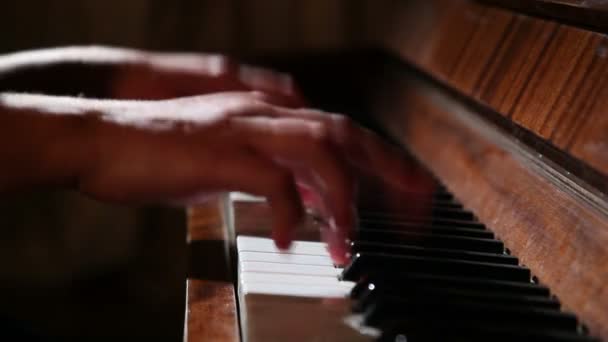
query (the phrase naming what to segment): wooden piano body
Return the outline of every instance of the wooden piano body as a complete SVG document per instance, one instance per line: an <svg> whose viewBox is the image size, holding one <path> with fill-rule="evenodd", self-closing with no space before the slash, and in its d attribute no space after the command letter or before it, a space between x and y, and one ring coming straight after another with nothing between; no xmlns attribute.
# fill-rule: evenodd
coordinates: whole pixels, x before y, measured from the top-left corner
<svg viewBox="0 0 608 342"><path fill-rule="evenodd" d="M335 79L346 78L352 95L365 95L365 102L357 105L366 113L366 119L408 150L430 170L505 243L512 252L559 298L565 309L573 311L597 338L608 339L608 38L601 32L608 32L608 6L604 2L556 1L496 1L486 2L435 0L395 2L393 27L379 44L382 52L340 56L349 60L346 70L321 68L316 79L306 70L302 79L314 86L314 82L331 73ZM233 274L223 256L231 257L233 236L226 227L235 216L240 220L238 234L258 235L268 213L264 206L242 203L233 208L226 200L189 210L190 275L187 281L185 341L239 341L239 331ZM341 102L339 94L321 92L316 93L321 100Z"/></svg>

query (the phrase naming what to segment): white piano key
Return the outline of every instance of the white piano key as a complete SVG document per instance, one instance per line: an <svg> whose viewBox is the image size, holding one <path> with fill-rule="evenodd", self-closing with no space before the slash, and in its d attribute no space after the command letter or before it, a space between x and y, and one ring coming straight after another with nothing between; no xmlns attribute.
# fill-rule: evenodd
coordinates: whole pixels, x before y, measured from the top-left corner
<svg viewBox="0 0 608 342"><path fill-rule="evenodd" d="M237 236L237 250L240 251L268 252L286 254L297 254L312 255L329 256L329 252L327 250L327 244L320 242L298 241L294 241L289 249L285 251L279 250L275 245L273 240L268 238L253 237L247 236Z"/></svg>
<svg viewBox="0 0 608 342"><path fill-rule="evenodd" d="M278 250L271 239L241 236L237 237L238 262L238 292L240 304L240 315L244 341L259 341L282 340L277 338L276 327L279 323L289 336L289 340L306 341L315 340L319 330L323 331L328 340L361 341L367 342L372 340L363 336L342 321L350 311L351 304L349 296L355 283L338 280L343 269L334 266L324 243L295 241L291 250L286 253Z"/></svg>
<svg viewBox="0 0 608 342"><path fill-rule="evenodd" d="M239 263L239 272L254 272L269 273L292 274L324 276L337 277L342 271L342 269L331 266L307 265L296 265L276 263L251 261L244 261Z"/></svg>
<svg viewBox="0 0 608 342"><path fill-rule="evenodd" d="M271 282L254 282L256 283L241 284L241 288L240 288L242 295L258 294L284 296L308 297L317 298L344 298L348 296L351 288L335 286L324 286L305 284L307 285L289 284L279 284Z"/></svg>
<svg viewBox="0 0 608 342"><path fill-rule="evenodd" d="M329 256L294 254L264 252L263 252L240 251L238 254L239 262L254 261L290 264L313 265L326 266L333 266L333 262Z"/></svg>
<svg viewBox="0 0 608 342"><path fill-rule="evenodd" d="M331 286L348 288L350 290L356 284L348 281L341 281L334 277L286 274L265 273L241 272L239 276L240 282L245 284L260 283L280 283L285 284L310 285Z"/></svg>
<svg viewBox="0 0 608 342"><path fill-rule="evenodd" d="M241 201L244 202L260 202L262 203L266 201L266 198L241 192L230 192L229 194L229 198L231 202Z"/></svg>

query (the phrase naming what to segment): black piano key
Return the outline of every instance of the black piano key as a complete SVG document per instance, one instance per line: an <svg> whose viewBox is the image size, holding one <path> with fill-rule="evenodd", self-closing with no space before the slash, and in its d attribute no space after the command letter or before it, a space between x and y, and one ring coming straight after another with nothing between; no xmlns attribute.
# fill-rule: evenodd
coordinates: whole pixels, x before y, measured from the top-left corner
<svg viewBox="0 0 608 342"><path fill-rule="evenodd" d="M502 254L504 251L504 246L501 241L492 239L475 238L427 233L401 232L380 231L372 230L362 230L357 232L357 239L361 241L384 243L401 243L411 245L434 248L440 248L481 252Z"/></svg>
<svg viewBox="0 0 608 342"><path fill-rule="evenodd" d="M361 222L370 222L381 224L404 225L420 225L436 227L445 227L468 228L473 229L486 230L485 225L476 221L435 218L424 219L409 217L399 217L399 216L380 218L382 217L375 217L360 216L359 218Z"/></svg>
<svg viewBox="0 0 608 342"><path fill-rule="evenodd" d="M458 202L453 199L445 200L447 199L442 199L432 198L427 204L434 207L449 208L459 209L463 209L463 208L462 204ZM422 199L422 203L424 203L424 199Z"/></svg>
<svg viewBox="0 0 608 342"><path fill-rule="evenodd" d="M433 195L411 194L414 202L429 213L387 212L364 209L359 212L360 224L359 235L352 245L353 260L340 276L347 280L358 281L351 293L357 309L365 312L365 320L370 325L383 327L382 340L394 341L398 334L406 336L408 341L461 341L595 341L576 332L577 322L573 315L559 311L559 303L546 287L530 282L530 270L517 266L518 258L504 254L504 246L471 212L466 210L443 185L439 185ZM377 203L370 202L371 208L381 208L382 200Z"/></svg>
<svg viewBox="0 0 608 342"><path fill-rule="evenodd" d="M417 206L424 207L432 207L454 209L464 209L464 207L459 203L453 200L445 200L437 199L426 197L415 197L410 200L415 201ZM387 205L384 201L384 197L379 196L376 201L370 198L366 198L367 202L360 204L360 210L362 214L382 212L386 213ZM412 206L409 202L406 204L408 208Z"/></svg>
<svg viewBox="0 0 608 342"><path fill-rule="evenodd" d="M384 330L381 336L377 341L386 342L404 341L411 342L442 341L455 341L459 342L482 341L504 342L521 341L550 342L599 342L599 340L594 338L567 331L557 331L549 329L536 329L532 328L522 329L507 329L499 327L489 327L473 324L454 327L448 327L430 324L423 326L415 326L411 327L406 324L400 325L397 323L391 327Z"/></svg>
<svg viewBox="0 0 608 342"><path fill-rule="evenodd" d="M526 282L530 281L530 272L528 269L511 265L478 262L439 258L407 256L375 253L357 253L351 262L343 271L341 275L341 279L352 281L358 281L368 275L374 274L376 275L389 274L398 270L406 270L418 273L430 273L448 276L475 277L481 275L487 278L499 280L518 281Z"/></svg>
<svg viewBox="0 0 608 342"><path fill-rule="evenodd" d="M496 326L516 328L548 328L554 330L570 331L575 332L578 325L577 319L574 315L556 310L530 307L521 308L516 306L489 304L465 300L444 302L444 298L410 298L406 299L393 296L379 296L372 305L368 306L364 314L364 323L369 326L381 328L388 326L393 322L423 324L424 321L431 321L435 324L441 323L446 326L457 326L473 322L481 326Z"/></svg>
<svg viewBox="0 0 608 342"><path fill-rule="evenodd" d="M438 191L433 194L432 198L436 200L450 201L454 201L454 197L450 192L444 191Z"/></svg>
<svg viewBox="0 0 608 342"><path fill-rule="evenodd" d="M430 233L440 235L448 235L479 238L490 239L494 239L494 235L493 231L459 227L439 226L434 227L429 225L417 224L413 224L403 225L383 222L379 223L365 221L361 221L359 227L358 231L367 230L378 231L382 231L394 233L405 232L415 232Z"/></svg>
<svg viewBox="0 0 608 342"><path fill-rule="evenodd" d="M449 208L434 205L429 208L421 208L424 209L421 213L417 215L421 218L425 219L431 217L439 219L439 218L448 219L468 221L476 221L475 215L471 212L463 209ZM364 212L363 216L371 218L386 218L403 217L407 215L396 213L376 211L371 211L369 212ZM408 217L412 218L417 217L410 214Z"/></svg>
<svg viewBox="0 0 608 342"><path fill-rule="evenodd" d="M407 270L400 270L386 274L379 275L375 274L370 274L362 281L357 282L351 293L351 298L357 298L359 294L367 288L370 283L381 284L398 284L394 286L404 286L401 284L414 284L410 286L429 287L443 289L464 289L472 291L489 292L500 292L530 296L545 297L550 297L550 290L544 286L528 282L514 282L472 277L444 276L429 274L408 272Z"/></svg>
<svg viewBox="0 0 608 342"><path fill-rule="evenodd" d="M535 284L526 284L530 286L522 286L523 283L494 281L490 280L482 280L473 282L466 278L457 278L445 280L435 276L427 277L423 275L416 275L412 277L370 277L357 282L351 292L351 299L358 301L371 294L375 295L379 294L388 294L399 295L404 292L406 296L414 293L418 293L422 291L430 291L453 294L458 293L462 293L464 297L471 296L507 296L516 297L535 298L551 307L559 308L559 301L554 297L549 295L549 290L544 287L545 291L534 289L534 287L541 287ZM486 284L490 286L481 287Z"/></svg>
<svg viewBox="0 0 608 342"><path fill-rule="evenodd" d="M396 220L378 219L372 219L363 217L359 217L360 226L368 228L372 228L396 230L400 230L417 228L440 229L465 229L470 231L485 232L492 232L482 225L472 221L439 221L435 222L431 221L413 220L404 220L400 219Z"/></svg>
<svg viewBox="0 0 608 342"><path fill-rule="evenodd" d="M428 205L433 207L444 208L460 209L464 209L464 208L461 203L458 202L452 199L450 200L431 198L431 200L425 202L425 200L421 198L421 203L425 205Z"/></svg>
<svg viewBox="0 0 608 342"><path fill-rule="evenodd" d="M387 296L408 300L417 300L424 301L428 298L432 298L436 301L440 301L447 305L454 301L458 302L463 300L495 305L537 308L560 310L560 304L557 300L551 297L547 297L531 296L498 291L481 291L458 288L454 289L449 289L444 287L422 286L415 284L407 284L403 283L395 284L390 284L375 282L370 282L361 292L356 299L353 308L354 311L361 312L374 303L378 297Z"/></svg>
<svg viewBox="0 0 608 342"><path fill-rule="evenodd" d="M474 221L475 217L473 213L469 211L461 209L440 207L438 206L432 206L427 208L428 212L428 216L420 217L425 219L429 217L440 219L438 218L470 221ZM400 214L396 213L384 212L363 212L361 216L368 218L374 218L381 219L405 217L405 215Z"/></svg>
<svg viewBox="0 0 608 342"><path fill-rule="evenodd" d="M427 248L423 247L399 244L390 244L361 241L358 240L351 243L351 251L353 254L370 252L375 253L384 253L396 255L413 256L420 256L444 258L473 261L495 263L513 265L518 265L518 258L509 255L477 252L472 252L459 250L435 248Z"/></svg>
<svg viewBox="0 0 608 342"><path fill-rule="evenodd" d="M451 201L456 201L452 193L444 189L437 189L431 193L425 193L404 191L400 191L398 194L411 199L428 200ZM376 197L381 198L385 198L385 193L382 192L374 194L369 194L365 197L368 199Z"/></svg>
<svg viewBox="0 0 608 342"><path fill-rule="evenodd" d="M397 192L380 188L373 189L369 188L364 189L365 197L361 198L362 203L365 204L369 203L373 205L377 202L382 204L387 198L396 199L400 199L403 201L407 200L410 203L433 202L449 202L458 203L453 194L448 191L441 189L437 191L427 192L421 192L403 191L401 190Z"/></svg>
<svg viewBox="0 0 608 342"><path fill-rule="evenodd" d="M482 229L486 229L485 225L479 222L470 220L462 220L442 218L434 218L429 222L433 226L453 226L467 228Z"/></svg>
<svg viewBox="0 0 608 342"><path fill-rule="evenodd" d="M361 280L361 281L356 282L352 289L351 288L350 297L351 299L355 299L359 298L360 295L365 292L368 287L370 283L370 282L365 281Z"/></svg>

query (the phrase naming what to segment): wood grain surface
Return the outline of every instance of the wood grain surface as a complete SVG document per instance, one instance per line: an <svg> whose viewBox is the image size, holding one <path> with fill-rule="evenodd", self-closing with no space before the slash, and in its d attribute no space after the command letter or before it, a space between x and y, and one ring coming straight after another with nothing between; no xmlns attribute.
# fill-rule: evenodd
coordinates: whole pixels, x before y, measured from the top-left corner
<svg viewBox="0 0 608 342"><path fill-rule="evenodd" d="M240 341L234 292L234 287L232 283L208 281L204 280L189 279L187 285L187 303L185 336L184 341L212 341L225 342Z"/></svg>
<svg viewBox="0 0 608 342"><path fill-rule="evenodd" d="M394 138L410 148L415 155L454 192L461 201L476 214L537 277L553 291L568 310L573 311L590 327L592 334L608 339L608 275L606 266L608 261L608 204L592 194L557 167L538 158L537 154L479 117L476 113L455 98L440 91L427 81L403 81L395 82L392 91L384 91L379 100L382 104L380 112L376 113Z"/></svg>
<svg viewBox="0 0 608 342"><path fill-rule="evenodd" d="M482 2L510 9L515 11L552 19L558 21L584 27L601 32L608 32L608 4L604 1L568 0L480 0Z"/></svg>
<svg viewBox="0 0 608 342"><path fill-rule="evenodd" d="M192 342L205 341L232 342L240 341L237 306L229 254L226 220L224 208L226 199L222 198L194 208L190 208L188 212L188 226L189 272L187 282L186 311L185 316L184 341Z"/></svg>
<svg viewBox="0 0 608 342"><path fill-rule="evenodd" d="M448 1L407 1L396 14L398 24L394 26L386 44L403 58L465 95L487 106L606 175L608 171L608 108L605 95L608 90L608 37L599 33L464 0Z"/></svg>

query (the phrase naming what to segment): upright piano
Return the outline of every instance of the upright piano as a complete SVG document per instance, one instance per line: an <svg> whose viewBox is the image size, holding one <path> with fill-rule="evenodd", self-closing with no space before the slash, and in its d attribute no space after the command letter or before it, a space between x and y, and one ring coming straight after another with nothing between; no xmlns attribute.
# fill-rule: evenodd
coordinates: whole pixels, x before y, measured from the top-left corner
<svg viewBox="0 0 608 342"><path fill-rule="evenodd" d="M457 0L395 1L387 19L391 27L375 46L356 52L341 52L316 61L307 58L292 69L313 104L349 114L404 148L437 182L432 195L396 194L384 188L361 193L359 234L353 242L352 262L342 269L333 266L324 251L313 217L288 254L279 254L267 239L269 211L263 200L236 193L188 211L188 239L191 265L188 279L184 340L189 341L472 341L608 341L608 35L608 1L549 0L485 1ZM422 206L427 216L408 209Z"/></svg>

